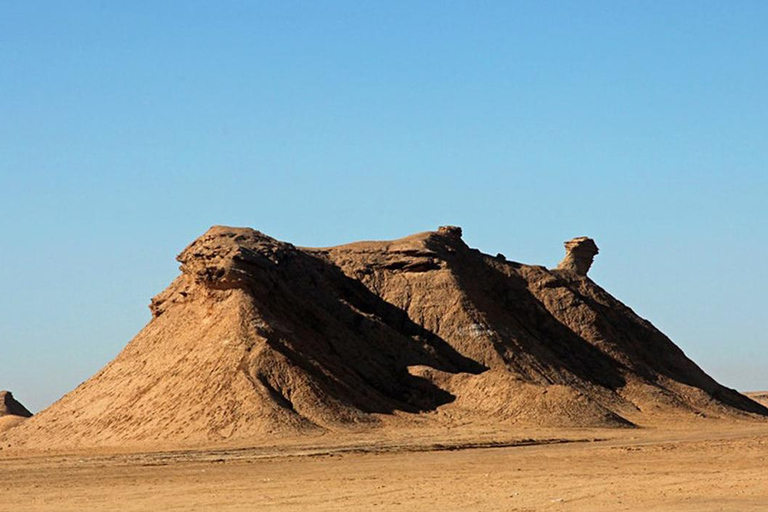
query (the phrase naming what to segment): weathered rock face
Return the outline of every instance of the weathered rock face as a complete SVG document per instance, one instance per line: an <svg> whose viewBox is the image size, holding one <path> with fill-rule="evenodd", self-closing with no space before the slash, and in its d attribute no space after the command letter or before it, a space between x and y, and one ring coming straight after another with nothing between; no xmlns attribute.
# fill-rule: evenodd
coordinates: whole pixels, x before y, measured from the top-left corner
<svg viewBox="0 0 768 512"><path fill-rule="evenodd" d="M565 242L566 256L560 263L557 268L561 270L565 270L572 271L581 276L586 276L592 264L594 257L599 251L597 246L592 238L584 237L577 237Z"/></svg>
<svg viewBox="0 0 768 512"><path fill-rule="evenodd" d="M28 410L20 403L15 399L10 391L0 391L0 417L5 416L17 416L26 418L32 416L32 413Z"/></svg>
<svg viewBox="0 0 768 512"><path fill-rule="evenodd" d="M553 271L484 254L465 245L460 228L446 227L392 241L361 242L329 248L300 248L251 229L214 226L179 254L181 275L151 302L153 318L111 363L57 403L7 433L5 443L54 446L192 443L244 440L306 432L430 422L482 422L546 426L627 426L651 422L658 417L729 416L754 417L768 414L768 409L712 380L658 330L584 276L597 249L588 239L574 241L568 271Z"/></svg>

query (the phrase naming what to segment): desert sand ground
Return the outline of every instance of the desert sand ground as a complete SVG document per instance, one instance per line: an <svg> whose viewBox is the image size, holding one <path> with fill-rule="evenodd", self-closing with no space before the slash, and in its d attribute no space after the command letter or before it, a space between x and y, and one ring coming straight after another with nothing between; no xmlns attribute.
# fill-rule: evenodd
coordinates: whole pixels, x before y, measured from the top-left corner
<svg viewBox="0 0 768 512"><path fill-rule="evenodd" d="M703 420L696 423L639 429L623 429L519 432L483 431L350 435L286 440L277 445L145 453L27 454L0 451L0 511L168 510L203 511L278 510L282 511L329 510L584 511L768 511L768 423L743 423Z"/></svg>

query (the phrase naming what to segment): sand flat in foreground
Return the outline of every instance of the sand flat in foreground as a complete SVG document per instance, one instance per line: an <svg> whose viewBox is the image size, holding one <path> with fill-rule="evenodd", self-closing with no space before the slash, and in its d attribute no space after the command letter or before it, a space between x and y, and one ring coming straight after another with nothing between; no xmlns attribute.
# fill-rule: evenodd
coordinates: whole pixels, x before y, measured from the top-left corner
<svg viewBox="0 0 768 512"><path fill-rule="evenodd" d="M768 424L734 424L716 422L676 429L606 430L602 438L597 431L574 431L564 438L571 442L517 446L499 441L494 448L475 447L495 443L485 438L473 444L468 438L446 449L450 442L423 445L382 439L344 443L342 439L324 439L325 447L290 445L249 449L182 451L170 453L65 455L16 457L7 452L0 457L0 510L51 511L116 510L286 510L462 510L521 511L546 510L611 511L622 510L667 511L766 510L768 506Z"/></svg>

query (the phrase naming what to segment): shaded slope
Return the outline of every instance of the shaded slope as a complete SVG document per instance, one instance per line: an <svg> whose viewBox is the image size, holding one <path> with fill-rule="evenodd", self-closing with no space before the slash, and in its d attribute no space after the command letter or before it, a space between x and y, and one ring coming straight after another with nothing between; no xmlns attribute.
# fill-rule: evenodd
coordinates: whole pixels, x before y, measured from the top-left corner
<svg viewBox="0 0 768 512"><path fill-rule="evenodd" d="M110 364L57 403L6 435L13 444L37 443L52 446L237 440L409 420L423 417L429 421L492 421L541 425L626 426L656 415L692 413L719 416L767 415L767 409L710 379L662 334L584 276L569 270L549 270L493 258L464 245L459 228L443 228L390 242L365 242L324 249L298 248L247 228L213 227L179 254L182 275L152 301L153 319Z"/></svg>
<svg viewBox="0 0 768 512"><path fill-rule="evenodd" d="M565 269L553 270L506 261L503 257L492 257L467 247L461 239L461 229L448 227L393 242L366 242L319 250L323 254L386 300L408 312L410 316L466 355L521 381L542 385L562 385L572 388L624 416L637 416L640 411L672 413L688 411L706 415L752 413L766 415L768 410L737 392L719 385L692 362L664 335L579 272ZM500 390L491 385L486 394L497 394ZM550 420L558 424L556 411Z"/></svg>
<svg viewBox="0 0 768 512"><path fill-rule="evenodd" d="M746 396L759 403L767 407L768 407L768 392L762 391L764 392L751 392L745 393Z"/></svg>
<svg viewBox="0 0 768 512"><path fill-rule="evenodd" d="M3 432L19 425L33 414L14 398L10 391L0 391L0 432Z"/></svg>
<svg viewBox="0 0 768 512"><path fill-rule="evenodd" d="M0 391L0 417L9 415L27 418L32 416L31 412L19 402L15 399L10 391Z"/></svg>

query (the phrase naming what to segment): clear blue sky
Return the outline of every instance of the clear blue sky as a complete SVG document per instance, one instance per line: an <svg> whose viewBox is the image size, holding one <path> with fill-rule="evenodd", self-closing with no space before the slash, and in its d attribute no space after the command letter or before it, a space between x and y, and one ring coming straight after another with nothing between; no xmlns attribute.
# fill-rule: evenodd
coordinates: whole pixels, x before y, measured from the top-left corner
<svg viewBox="0 0 768 512"><path fill-rule="evenodd" d="M147 302L177 275L176 253L212 224L246 225L300 245L329 245L366 238L393 238L447 224L462 225L469 244L522 262L555 265L563 254L562 241L577 235L593 236L602 250L590 275L600 284L670 335L694 360L727 385L744 390L768 388L765 316L768 268L768 3L760 1L546 2L361 1L297 2L267 2L2 2L0 18L0 388L9 388L34 411L48 405L106 364L150 318Z"/></svg>

